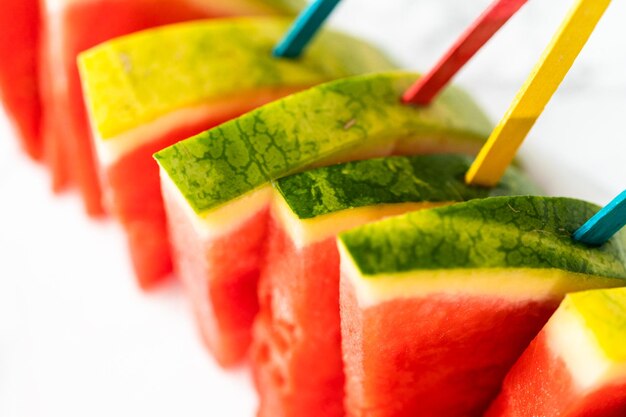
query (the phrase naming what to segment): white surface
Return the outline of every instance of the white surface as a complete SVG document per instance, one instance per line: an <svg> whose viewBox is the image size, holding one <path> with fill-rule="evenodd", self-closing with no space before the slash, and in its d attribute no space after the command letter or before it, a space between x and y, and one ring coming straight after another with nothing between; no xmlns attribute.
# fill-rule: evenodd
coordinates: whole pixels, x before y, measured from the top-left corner
<svg viewBox="0 0 626 417"><path fill-rule="evenodd" d="M94 222L84 217L77 195L52 196L45 171L20 154L4 119L0 117L0 413L2 417L147 415L154 416L253 416L256 402L246 370L228 373L219 371L200 345L179 286L175 282L149 295L140 293L134 285L122 233L111 221ZM626 30L623 23L626 3L616 0L564 84L522 149L529 171L553 194L586 198L604 204L626 186L626 136L622 123L626 106ZM406 64L417 69L427 68L471 19L488 4L489 0L387 0L345 0L332 24L363 34L389 49ZM572 0L532 1L465 70L458 80L485 106L496 121L502 115Z"/></svg>

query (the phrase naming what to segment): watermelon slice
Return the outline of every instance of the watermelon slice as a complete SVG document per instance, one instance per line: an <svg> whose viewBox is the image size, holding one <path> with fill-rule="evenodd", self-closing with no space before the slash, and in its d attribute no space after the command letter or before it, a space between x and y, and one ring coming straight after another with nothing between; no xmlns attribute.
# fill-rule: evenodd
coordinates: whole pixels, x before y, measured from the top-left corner
<svg viewBox="0 0 626 417"><path fill-rule="evenodd" d="M79 53L100 43L122 35L157 26L178 22L206 18L239 15L249 15L280 14L292 12L300 1L278 0L265 2L260 0L43 0L44 20L42 30L42 71L46 73L42 85L42 94L46 113L43 128L54 130L42 132L45 142L46 158L52 169L56 188L60 188L69 181L75 181L83 196L87 212L92 215L99 215L103 213L99 183L92 150L89 130L76 60Z"/></svg>
<svg viewBox="0 0 626 417"><path fill-rule="evenodd" d="M402 105L398 99L418 75L398 72L354 77L321 85L270 104L157 153L156 158L161 166L163 189L178 273L189 290L204 338L220 363L228 365L243 357L249 344L252 320L257 311L257 281L269 217L269 204L272 194L270 181L316 165L388 155L393 153L476 152L490 131L490 125L476 105L462 92L451 88L429 108L418 108Z"/></svg>
<svg viewBox="0 0 626 417"><path fill-rule="evenodd" d="M344 417L343 400L344 378L340 339L339 289L339 255L336 244L336 233L388 216L425 208L494 195L537 193L536 189L516 169L511 169L497 188L491 189L466 186L463 177L471 163L471 157L456 155L430 155L409 157L392 157L347 163L305 172L277 180L273 185L277 192L271 210L272 216L266 256L259 284L260 312L255 321L253 345L253 366L260 397L260 417L321 415Z"/></svg>
<svg viewBox="0 0 626 417"><path fill-rule="evenodd" d="M346 415L450 417L481 416L496 395L507 372L556 309L567 292L626 285L626 233L622 233L602 248L591 249L573 240L570 235L600 208L591 204L571 199L535 197L496 197L407 214L340 234L342 338L346 377Z"/></svg>
<svg viewBox="0 0 626 417"><path fill-rule="evenodd" d="M508 374L499 395L487 413L486 417L505 417L548 416L571 417L622 417L626 415L626 289L618 289L589 291L568 295L559 308Z"/></svg>
<svg viewBox="0 0 626 417"><path fill-rule="evenodd" d="M150 287L171 271L171 264L164 209L160 191L158 167L152 158L154 152L215 126L275 99L312 85L358 73L393 68L386 57L365 43L333 32L323 33L302 59L295 61L272 58L271 48L288 28L289 22L281 18L242 18L181 24L147 31L105 43L81 56L80 65L88 106L91 111L99 165L110 210L123 224L127 233L136 274L142 287Z"/></svg>
<svg viewBox="0 0 626 417"><path fill-rule="evenodd" d="M2 31L0 38L0 97L20 139L23 148L30 156L36 159L41 156L41 145L39 139L39 128L41 109L38 92L38 75L37 71L39 14L38 0L3 0L0 9L0 27Z"/></svg>

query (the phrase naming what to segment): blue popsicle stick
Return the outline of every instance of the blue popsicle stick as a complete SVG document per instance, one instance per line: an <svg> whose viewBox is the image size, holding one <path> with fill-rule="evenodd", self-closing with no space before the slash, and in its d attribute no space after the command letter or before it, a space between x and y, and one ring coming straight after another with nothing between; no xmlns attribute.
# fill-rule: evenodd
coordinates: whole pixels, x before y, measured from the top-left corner
<svg viewBox="0 0 626 417"><path fill-rule="evenodd" d="M590 219L580 228L575 232L573 236L575 240L594 246L599 246L605 243L622 228L626 225L626 190Z"/></svg>
<svg viewBox="0 0 626 417"><path fill-rule="evenodd" d="M274 49L273 53L275 57L290 58L296 58L300 56L305 48L324 22L341 0L316 0L306 8L298 17L285 36Z"/></svg>

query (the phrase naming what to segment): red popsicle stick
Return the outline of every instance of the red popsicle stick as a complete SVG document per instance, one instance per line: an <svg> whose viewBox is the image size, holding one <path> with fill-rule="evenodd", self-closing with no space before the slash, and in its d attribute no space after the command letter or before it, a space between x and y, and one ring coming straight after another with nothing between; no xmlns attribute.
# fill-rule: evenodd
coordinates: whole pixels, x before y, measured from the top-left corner
<svg viewBox="0 0 626 417"><path fill-rule="evenodd" d="M489 7L462 35L441 59L432 70L421 78L410 88L406 92L403 97L403 102L419 105L428 105L449 82L455 75L528 0L496 0Z"/></svg>

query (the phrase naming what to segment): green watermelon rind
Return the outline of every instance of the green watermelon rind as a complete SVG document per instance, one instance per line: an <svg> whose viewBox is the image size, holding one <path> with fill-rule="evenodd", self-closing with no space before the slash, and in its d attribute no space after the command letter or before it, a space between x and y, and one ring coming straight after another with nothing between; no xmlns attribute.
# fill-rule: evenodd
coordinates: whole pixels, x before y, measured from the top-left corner
<svg viewBox="0 0 626 417"><path fill-rule="evenodd" d="M619 233L603 246L594 248L575 241L571 235L600 208L590 203L575 199L528 196L512 197L495 197L467 202L445 207L411 213L363 226L341 234L338 239L360 274L369 278L386 275L429 270L480 269L553 269L592 276L626 279L626 232Z"/></svg>
<svg viewBox="0 0 626 417"><path fill-rule="evenodd" d="M464 177L473 160L470 156L455 154L404 156L380 158L352 162L314 169L279 179L274 182L274 188L297 217L303 220L354 208L386 204L394 204L408 202L425 202L440 203L465 201L493 196L520 195L542 195L541 190L522 173L518 169L511 167L505 174L497 187L491 188L472 186L466 184Z"/></svg>
<svg viewBox="0 0 626 417"><path fill-rule="evenodd" d="M365 42L333 31L324 31L299 60L278 59L272 56L272 49L290 25L291 19L280 17L235 18L182 23L144 31L112 40L82 53L79 57L79 67L92 122L97 133L104 141L175 110L201 104L208 101L262 89L291 87L302 88L351 75L390 70L396 68L387 56Z"/></svg>
<svg viewBox="0 0 626 417"><path fill-rule="evenodd" d="M154 155L157 161L197 214L201 215L265 185L271 181L304 170L338 154L364 146L410 139L416 143L433 138L445 144L471 142L479 148L491 131L491 124L476 104L463 92L455 88L449 88L428 108L419 108L400 103L401 94L418 78L416 73L392 72L359 76L326 83L269 104L236 119L165 149Z"/></svg>

